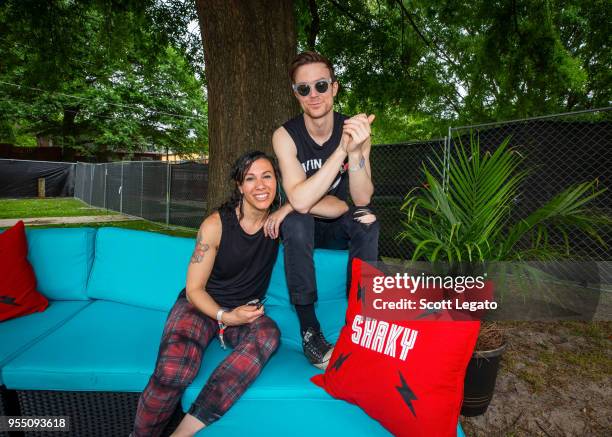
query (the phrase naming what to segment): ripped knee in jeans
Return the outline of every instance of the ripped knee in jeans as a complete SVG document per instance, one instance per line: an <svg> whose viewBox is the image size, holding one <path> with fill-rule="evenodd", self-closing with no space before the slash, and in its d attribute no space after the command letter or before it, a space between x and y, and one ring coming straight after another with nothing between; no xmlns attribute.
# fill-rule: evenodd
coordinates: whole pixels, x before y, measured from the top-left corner
<svg viewBox="0 0 612 437"><path fill-rule="evenodd" d="M375 222L377 219L373 212L367 207L356 207L353 213L353 220L357 222L368 226Z"/></svg>

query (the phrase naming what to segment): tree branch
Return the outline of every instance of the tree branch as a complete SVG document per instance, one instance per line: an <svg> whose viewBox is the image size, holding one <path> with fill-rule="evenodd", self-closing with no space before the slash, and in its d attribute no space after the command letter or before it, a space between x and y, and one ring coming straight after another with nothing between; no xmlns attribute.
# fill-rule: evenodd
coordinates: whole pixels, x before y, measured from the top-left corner
<svg viewBox="0 0 612 437"><path fill-rule="evenodd" d="M339 3L335 0L329 0L330 2L345 15L355 22L360 24L368 28L371 28L371 25L362 20L353 14L345 7L341 4Z"/></svg>
<svg viewBox="0 0 612 437"><path fill-rule="evenodd" d="M401 9L407 17L409 23L414 30L422 41L437 54L445 59L449 63L454 65L456 63L447 56L441 49L427 39L416 24L412 17L412 16L406 8L401 0L394 0L399 5Z"/></svg>
<svg viewBox="0 0 612 437"><path fill-rule="evenodd" d="M450 64L456 66L456 63L451 59L436 45L431 43L424 35L418 27L412 17L412 15L406 8L401 0L395 0L407 18L409 23L414 30L422 41L439 56L443 58ZM459 109L454 103L452 99L447 96L443 96L458 114L459 113ZM453 85L454 92L462 102L463 98Z"/></svg>
<svg viewBox="0 0 612 437"><path fill-rule="evenodd" d="M309 6L311 18L311 23L309 28L308 45L309 49L315 51L316 38L320 29L320 20L317 7L316 0L309 0Z"/></svg>

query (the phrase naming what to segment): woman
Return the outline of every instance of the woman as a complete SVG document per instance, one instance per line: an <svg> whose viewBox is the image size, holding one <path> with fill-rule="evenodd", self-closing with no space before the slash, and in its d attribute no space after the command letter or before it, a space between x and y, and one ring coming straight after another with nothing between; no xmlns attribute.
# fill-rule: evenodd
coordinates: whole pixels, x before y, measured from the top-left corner
<svg viewBox="0 0 612 437"><path fill-rule="evenodd" d="M274 215L269 213L276 198L278 172L271 158L260 152L250 152L237 159L230 175L236 186L230 200L203 221L198 233L196 244L188 269L186 287L180 294L166 321L155 370L139 400L133 437L158 436L173 413L186 387L193 381L199 370L204 350L213 337L218 336L222 346L231 346L235 349L214 371L187 414L172 435L177 436L191 436L204 427L219 419L247 389L278 346L280 334L275 322L266 316L261 302L264 298L278 250L278 227L287 213L288 206L281 207Z"/></svg>

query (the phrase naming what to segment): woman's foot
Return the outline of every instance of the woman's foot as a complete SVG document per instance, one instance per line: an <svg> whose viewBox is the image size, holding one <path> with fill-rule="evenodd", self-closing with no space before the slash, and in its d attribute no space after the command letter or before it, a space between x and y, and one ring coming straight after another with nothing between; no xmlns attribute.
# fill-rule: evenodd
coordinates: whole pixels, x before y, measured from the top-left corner
<svg viewBox="0 0 612 437"><path fill-rule="evenodd" d="M170 437L191 437L195 435L199 431L205 427L205 424L195 417L189 414L186 414L176 429L171 435Z"/></svg>

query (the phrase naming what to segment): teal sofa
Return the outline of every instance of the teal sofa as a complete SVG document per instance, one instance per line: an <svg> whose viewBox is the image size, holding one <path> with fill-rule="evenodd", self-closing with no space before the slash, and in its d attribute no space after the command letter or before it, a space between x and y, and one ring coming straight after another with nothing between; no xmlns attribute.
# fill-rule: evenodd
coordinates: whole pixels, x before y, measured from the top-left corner
<svg viewBox="0 0 612 437"><path fill-rule="evenodd" d="M50 299L47 311L0 323L0 384L4 394L16 394L20 405L10 405L8 410L19 408L22 415L71 415L72 436L116 436L128 434L133 420L138 396L145 386L154 368L160 338L166 317L185 281L187 267L195 240L115 228L58 228L27 231L30 259L37 277L39 290ZM291 434L295 436L328 435L375 436L389 435L385 429L355 406L332 398L309 380L318 370L308 364L302 353L297 318L288 300L282 252L275 266L268 292L266 311L278 324L282 334L280 347L253 385L223 418L199 434L214 436L269 436ZM317 250L315 256L319 294L317 312L328 337L335 341L343 324L346 307L344 273L348 254L343 251ZM210 374L227 352L214 340L206 350L200 373L181 398L181 410L187 411ZM178 410L168 431L179 421L183 413ZM4 395L4 409L13 397ZM458 424L458 437L464 434Z"/></svg>

